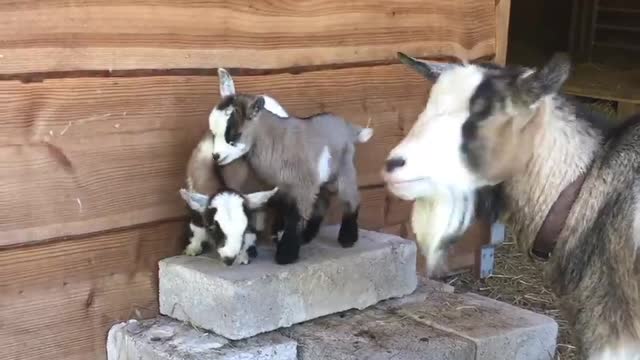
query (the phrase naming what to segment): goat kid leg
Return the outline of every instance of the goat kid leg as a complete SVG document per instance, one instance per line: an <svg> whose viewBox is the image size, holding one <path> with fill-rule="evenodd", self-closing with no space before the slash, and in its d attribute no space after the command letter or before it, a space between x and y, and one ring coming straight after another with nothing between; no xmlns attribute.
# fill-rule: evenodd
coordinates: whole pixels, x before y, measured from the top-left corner
<svg viewBox="0 0 640 360"><path fill-rule="evenodd" d="M240 253L236 259L235 263L245 265L250 263L251 259L255 258L257 255L257 251L255 243L256 241L256 234L252 233L246 233L244 236L244 240L243 247Z"/></svg>
<svg viewBox="0 0 640 360"><path fill-rule="evenodd" d="M184 251L184 254L190 256L195 256L200 255L203 251L203 244L208 244L208 238L206 232L204 228L196 225L192 222L189 225L189 233L190 231L189 240L189 244Z"/></svg>
<svg viewBox="0 0 640 360"><path fill-rule="evenodd" d="M316 237L318 233L327 211L329 206L331 193L324 187L322 187L319 192L316 200L312 214L303 231L302 238L304 243L308 243Z"/></svg>
<svg viewBox="0 0 640 360"><path fill-rule="evenodd" d="M356 170L353 164L354 149L346 154L337 180L338 184L338 197L343 203L343 213L341 225L338 238L338 242L344 247L351 247L358 241L358 219L360 203L360 195L357 180Z"/></svg>
<svg viewBox="0 0 640 360"><path fill-rule="evenodd" d="M301 237L300 226L303 221L302 217L295 202L291 202L286 208L284 215L284 231L281 240L278 242L276 250L275 259L276 263L281 265L293 263L299 258L299 253L301 242Z"/></svg>

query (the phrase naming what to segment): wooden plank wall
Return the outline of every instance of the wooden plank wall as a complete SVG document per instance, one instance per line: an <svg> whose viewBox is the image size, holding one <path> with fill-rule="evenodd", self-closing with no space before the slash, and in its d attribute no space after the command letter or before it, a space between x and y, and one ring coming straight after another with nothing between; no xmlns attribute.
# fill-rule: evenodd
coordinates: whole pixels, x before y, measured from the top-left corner
<svg viewBox="0 0 640 360"><path fill-rule="evenodd" d="M387 152L404 136L424 106L430 84L396 62L395 53L400 50L421 57L493 58L505 49L497 29L507 0L497 3L490 0L357 0L348 2L331 0L278 1L218 0L181 1L155 0L33 0L19 1L0 0L0 231L0 359L104 359L106 332L113 323L133 317L153 316L157 311L157 260L180 252L185 213L176 189L182 185L185 161L207 123L208 113L217 100L217 66L232 68L239 91L267 92L279 99L290 112L301 115L330 110L362 125L370 120L376 131L373 140L359 148L357 162L363 195L362 226L408 236L410 204L392 198L383 188L378 174Z"/></svg>

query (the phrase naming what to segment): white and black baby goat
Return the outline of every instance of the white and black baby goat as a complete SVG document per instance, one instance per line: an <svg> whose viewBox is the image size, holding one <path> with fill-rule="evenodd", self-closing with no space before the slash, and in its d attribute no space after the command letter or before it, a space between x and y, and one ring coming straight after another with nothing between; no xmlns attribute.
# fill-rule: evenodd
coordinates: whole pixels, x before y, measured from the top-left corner
<svg viewBox="0 0 640 360"><path fill-rule="evenodd" d="M358 217L360 198L354 161L355 144L367 142L373 134L373 129L354 125L335 115L327 113L319 114L304 119L286 115L282 116L270 110L273 100L268 97L236 93L231 76L225 71L220 71L220 88L230 89L210 114L210 128L216 139L214 146L214 157L222 164L228 164L244 155L258 175L267 182L278 187L286 199L284 218L284 232L276 250L276 262L280 264L292 263L297 260L301 243L309 241L315 237L327 209L330 194L335 192L343 203L344 209L338 240L343 247L351 247L358 239Z"/></svg>
<svg viewBox="0 0 640 360"><path fill-rule="evenodd" d="M265 227L264 220L257 216L272 196L277 192L277 188L270 190L251 193L246 195L228 187L225 182L221 167L214 163L213 170L218 181L218 191L209 196L192 190L181 189L180 193L191 209L190 238L190 243L185 252L188 255L196 255L202 252L202 244L212 240L221 258L226 265L231 265L235 263L248 264L251 258L257 257L256 236L259 227ZM267 231L272 229L263 229Z"/></svg>

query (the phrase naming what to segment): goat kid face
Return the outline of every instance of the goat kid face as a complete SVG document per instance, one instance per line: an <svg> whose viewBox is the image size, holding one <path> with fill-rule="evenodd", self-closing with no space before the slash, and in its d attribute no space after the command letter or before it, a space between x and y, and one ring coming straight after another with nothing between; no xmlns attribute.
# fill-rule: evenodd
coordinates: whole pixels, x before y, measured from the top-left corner
<svg viewBox="0 0 640 360"><path fill-rule="evenodd" d="M245 236L250 229L249 222L250 212L264 206L269 199L277 192L277 188L269 191L258 192L244 195L231 191L222 191L210 197L194 192L190 192L184 189L180 189L181 196L191 208L201 214L207 234L213 241L218 253L223 261L227 265L233 264L243 248Z"/></svg>
<svg viewBox="0 0 640 360"><path fill-rule="evenodd" d="M236 94L233 80L230 74L224 69L218 69L221 100L210 113L209 120L209 127L214 137L213 157L219 164L224 165L240 157L250 150L250 144L241 143L241 137L248 123L264 108L281 117L288 117L288 113L272 97Z"/></svg>
<svg viewBox="0 0 640 360"><path fill-rule="evenodd" d="M569 60L561 55L556 55L539 71L516 66L504 67L492 64L477 65L463 64L443 64L420 61L403 54L399 53L400 60L434 83L427 105L406 137L390 152L382 175L390 191L402 199L410 200L433 195L435 190L444 188L462 192L468 192L487 185L493 185L503 182L523 170L533 153L537 140L544 129L547 107L543 106L545 98L556 93L567 78L569 71Z"/></svg>

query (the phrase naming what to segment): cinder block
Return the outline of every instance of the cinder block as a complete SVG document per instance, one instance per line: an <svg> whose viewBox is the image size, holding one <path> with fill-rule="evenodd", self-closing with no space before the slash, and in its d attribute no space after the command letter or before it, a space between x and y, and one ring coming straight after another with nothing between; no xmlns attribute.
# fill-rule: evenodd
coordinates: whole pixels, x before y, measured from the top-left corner
<svg viewBox="0 0 640 360"><path fill-rule="evenodd" d="M107 342L107 360L244 360L248 359L261 360L295 360L297 356L297 345L295 341L277 333L263 334L249 339L237 341L230 341L219 336L199 330L176 320L160 316L153 319L141 321L131 320L127 322L114 325L109 332Z"/></svg>
<svg viewBox="0 0 640 360"><path fill-rule="evenodd" d="M358 360L362 359L373 360L473 360L475 356L475 345L470 341L409 319L404 319L402 315L375 306L362 311L353 310L320 318L277 331L298 342L298 360Z"/></svg>
<svg viewBox="0 0 640 360"><path fill-rule="evenodd" d="M345 249L336 242L339 226L327 226L322 229L319 237L301 248L301 259L296 263L285 266L274 264L274 248L260 248L258 258L248 265L226 267L218 260L204 256L194 257L180 256L162 260L160 266L159 300L161 313L196 325L231 339L240 339L330 314L351 309L362 309L377 303L382 300L409 294L415 290L417 282L415 269L416 247L414 242L392 235L360 230L360 239L354 247Z"/></svg>
<svg viewBox="0 0 640 360"><path fill-rule="evenodd" d="M474 294L455 294L443 292L432 292L423 302L405 303L397 309L397 313L403 316L407 321L412 320L467 339L475 343L477 351L476 360L550 360L554 357L558 327L556 322L551 318L501 302Z"/></svg>
<svg viewBox="0 0 640 360"><path fill-rule="evenodd" d="M387 300L379 303L377 307L385 309L394 309L402 306L406 304L416 304L424 303L429 298L434 296L434 293L441 292L450 293L454 293L454 287L443 282L431 279L423 275L418 275L418 284L416 290L412 293L406 296L398 298Z"/></svg>

